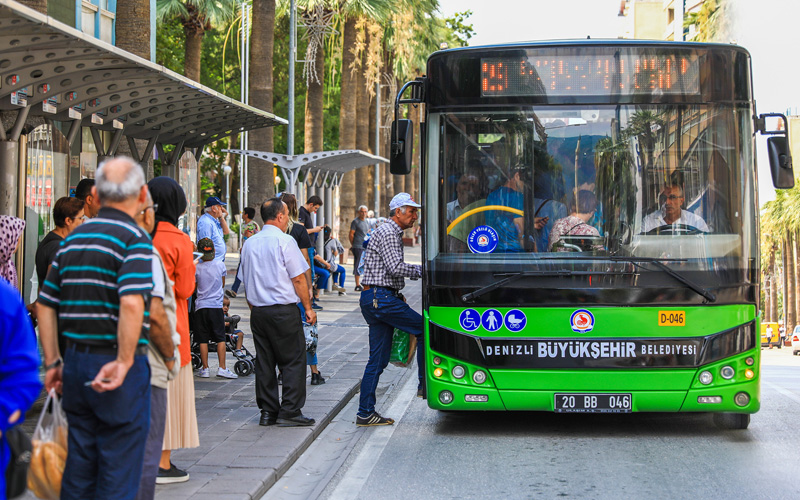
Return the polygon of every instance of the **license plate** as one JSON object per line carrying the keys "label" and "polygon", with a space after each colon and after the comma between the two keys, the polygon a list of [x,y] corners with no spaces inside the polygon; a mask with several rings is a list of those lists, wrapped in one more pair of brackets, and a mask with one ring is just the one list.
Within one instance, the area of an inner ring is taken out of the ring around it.
{"label": "license plate", "polygon": [[632,411],[632,398],[631,394],[559,393],[555,394],[554,411],[560,413],[572,412],[581,413],[628,413]]}

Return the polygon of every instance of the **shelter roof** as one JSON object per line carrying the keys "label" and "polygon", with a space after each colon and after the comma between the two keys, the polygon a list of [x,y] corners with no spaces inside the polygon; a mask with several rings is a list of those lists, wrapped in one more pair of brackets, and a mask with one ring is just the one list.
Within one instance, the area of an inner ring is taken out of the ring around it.
{"label": "shelter roof", "polygon": [[330,174],[340,178],[345,173],[358,168],[379,163],[389,163],[388,159],[359,150],[347,150],[327,151],[296,155],[288,155],[250,150],[227,149],[223,151],[264,160],[275,164],[283,169],[306,172],[312,171]]}
{"label": "shelter roof", "polygon": [[85,34],[69,26],[10,0],[0,0],[0,110],[29,108],[30,115],[45,115],[60,121],[80,121],[82,126],[105,130],[120,130],[127,138],[147,139],[160,144],[181,144],[184,148],[198,147],[235,133],[288,123],[284,119],[239,102],[163,67]]}

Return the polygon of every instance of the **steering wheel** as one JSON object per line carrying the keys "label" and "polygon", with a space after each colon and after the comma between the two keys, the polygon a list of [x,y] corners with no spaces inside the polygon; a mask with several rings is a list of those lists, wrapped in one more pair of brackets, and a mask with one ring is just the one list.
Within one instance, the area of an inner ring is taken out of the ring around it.
{"label": "steering wheel", "polygon": [[521,216],[525,213],[521,210],[509,207],[496,205],[488,205],[475,208],[463,213],[450,223],[446,231],[448,235],[452,230],[454,228],[465,219],[474,214],[486,211],[506,211]]}
{"label": "steering wheel", "polygon": [[686,224],[679,224],[671,225],[667,224],[651,229],[644,234],[649,235],[688,235],[703,234],[705,232],[693,226]]}

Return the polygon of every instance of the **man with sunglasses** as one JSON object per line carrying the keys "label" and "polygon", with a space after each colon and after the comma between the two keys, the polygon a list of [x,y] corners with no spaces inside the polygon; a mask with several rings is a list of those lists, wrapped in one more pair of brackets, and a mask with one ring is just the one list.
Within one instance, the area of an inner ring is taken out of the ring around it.
{"label": "man with sunglasses", "polygon": [[663,226],[676,225],[680,225],[689,226],[703,232],[708,232],[709,230],[707,225],[703,219],[695,214],[682,209],[684,202],[684,190],[680,184],[670,184],[665,186],[662,194],[664,202],[660,209],[646,216],[643,221],[643,232],[645,233]]}

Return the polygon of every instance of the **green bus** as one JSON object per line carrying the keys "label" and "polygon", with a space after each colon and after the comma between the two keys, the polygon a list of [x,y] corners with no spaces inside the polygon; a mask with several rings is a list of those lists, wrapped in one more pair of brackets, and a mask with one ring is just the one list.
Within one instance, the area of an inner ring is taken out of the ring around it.
{"label": "green bus", "polygon": [[[784,115],[757,115],[752,95],[750,54],[736,45],[660,42],[583,40],[502,45],[437,51],[428,58],[426,75],[404,85],[396,98],[390,169],[396,175],[411,172],[414,121],[420,123],[423,271],[427,401],[431,408],[448,411],[503,410],[603,413],[652,412],[713,412],[717,426],[744,429],[760,405],[759,284],[759,246],[755,132],[766,133],[774,185],[780,189],[794,185]],[[409,104],[420,120],[398,119],[399,107]]]}

